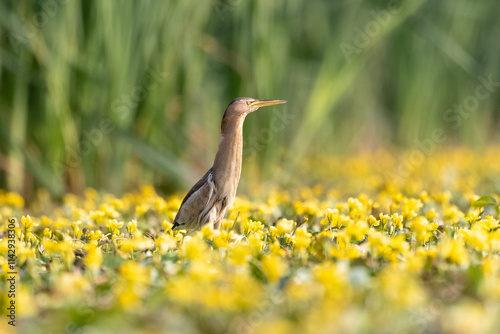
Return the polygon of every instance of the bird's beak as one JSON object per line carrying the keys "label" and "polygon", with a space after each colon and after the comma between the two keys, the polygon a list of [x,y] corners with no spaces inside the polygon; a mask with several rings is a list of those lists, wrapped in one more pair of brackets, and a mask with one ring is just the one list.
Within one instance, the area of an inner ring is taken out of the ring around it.
{"label": "bird's beak", "polygon": [[255,100],[251,102],[250,101],[250,106],[253,107],[259,108],[261,107],[275,105],[279,104],[283,104],[287,102],[286,100]]}

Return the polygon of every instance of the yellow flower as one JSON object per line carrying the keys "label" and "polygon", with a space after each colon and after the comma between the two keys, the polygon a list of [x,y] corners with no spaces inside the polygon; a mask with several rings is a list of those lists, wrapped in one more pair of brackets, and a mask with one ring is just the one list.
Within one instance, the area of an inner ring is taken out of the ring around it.
{"label": "yellow flower", "polygon": [[421,258],[429,257],[430,258],[435,258],[438,254],[438,252],[436,248],[427,249],[423,247],[419,247],[417,250],[417,256]]}
{"label": "yellow flower", "polygon": [[99,211],[94,211],[90,212],[90,218],[96,222],[96,223],[100,223],[104,221],[103,220],[106,214],[105,213],[105,212],[98,210]]}
{"label": "yellow flower", "polygon": [[272,192],[267,201],[270,206],[276,206],[280,204],[289,203],[290,199],[290,195],[288,192],[284,191],[275,191],[273,192]]}
{"label": "yellow flower", "polygon": [[383,225],[385,225],[387,221],[388,220],[392,217],[388,216],[390,215],[384,214],[381,213],[379,216],[380,219]]}
{"label": "yellow flower", "polygon": [[43,232],[43,236],[47,238],[51,238],[52,236],[52,232],[49,228],[45,228]]}
{"label": "yellow flower", "polygon": [[276,240],[271,244],[269,244],[269,249],[271,254],[274,255],[280,256],[284,256],[286,253],[282,248],[280,242],[277,240]]}
{"label": "yellow flower", "polygon": [[83,232],[80,227],[81,223],[82,225],[81,221],[76,221],[71,224],[71,227],[73,230],[74,235],[76,239],[80,239],[80,238],[83,234]]}
{"label": "yellow flower", "polygon": [[449,191],[445,191],[445,192],[440,193],[435,196],[436,201],[440,202],[443,204],[448,204],[451,198],[451,194]]}
{"label": "yellow flower", "polygon": [[341,218],[339,212],[340,211],[336,208],[337,209],[327,209],[325,212],[325,218],[322,219],[320,223],[323,225],[329,225],[332,227],[340,227],[341,225]]}
{"label": "yellow flower", "polygon": [[102,263],[103,257],[101,249],[96,245],[92,243],[88,243],[90,244],[85,245],[84,249],[88,252],[84,259],[84,264],[92,270],[97,271]]}
{"label": "yellow flower", "polygon": [[468,256],[465,248],[463,243],[456,239],[446,239],[448,240],[441,241],[439,245],[440,249],[440,254],[446,259],[450,262],[460,264],[464,264],[468,262]]}
{"label": "yellow flower", "polygon": [[453,225],[451,224],[456,224],[463,215],[463,214],[456,206],[452,205],[453,206],[448,207],[445,212],[445,218],[447,223]]}
{"label": "yellow flower", "polygon": [[361,216],[364,210],[363,209],[363,205],[358,199],[350,197],[348,200],[349,216],[352,218],[357,218]]}
{"label": "yellow flower", "polygon": [[286,272],[287,268],[286,264],[279,256],[273,255],[266,255],[262,257],[262,268],[269,282],[273,282],[277,280]]}
{"label": "yellow flower", "polygon": [[352,223],[347,225],[346,232],[349,237],[357,241],[362,241],[367,233],[368,235],[369,228],[367,223],[363,221],[357,221],[359,222]]}
{"label": "yellow flower", "polygon": [[390,265],[381,272],[377,281],[378,286],[378,290],[382,292],[383,298],[386,299],[390,306],[396,309],[410,307],[415,307],[423,304],[426,300],[426,293],[418,279],[418,278],[412,275],[407,271],[401,270],[395,265]]}
{"label": "yellow flower", "polygon": [[153,241],[150,239],[139,237],[138,238],[121,240],[120,244],[119,249],[125,253],[131,254],[131,253],[135,251],[153,249],[155,245]]}
{"label": "yellow flower", "polygon": [[479,226],[483,228],[487,231],[492,231],[500,227],[500,221],[489,215],[483,219],[478,222],[477,222],[476,226]]}
{"label": "yellow flower", "polygon": [[[396,230],[402,230],[403,228],[403,216],[402,216],[397,213],[396,213],[392,215],[391,218],[394,223],[395,227],[396,225]],[[413,216],[410,214],[406,215],[409,216]]]}
{"label": "yellow flower", "polygon": [[127,224],[127,229],[130,235],[134,235],[138,233],[137,224],[137,223],[134,219]]}
{"label": "yellow flower", "polygon": [[124,223],[125,222],[120,222],[115,219],[109,219],[107,225],[106,225],[114,235],[119,233],[119,229],[123,227]]}
{"label": "yellow flower", "polygon": [[427,219],[422,216],[419,216],[412,221],[410,226],[410,230],[414,232],[418,241],[423,243],[428,242],[430,237],[434,234],[430,233],[438,228],[438,224],[436,223],[428,223]]}
{"label": "yellow flower", "polygon": [[269,319],[267,316],[263,321],[260,321],[256,323],[254,334],[266,334],[270,333],[277,334],[283,334],[294,333],[294,329],[296,329],[296,325],[291,321],[286,319],[273,318]]}
{"label": "yellow flower", "polygon": [[400,234],[396,236],[395,236],[390,239],[390,244],[393,249],[398,252],[402,253],[402,255],[405,255],[407,250],[409,249],[409,245],[405,238],[404,234]]}
{"label": "yellow flower", "polygon": [[25,242],[21,242],[19,246],[17,251],[18,253],[18,257],[17,262],[19,266],[23,265],[28,259],[35,259],[35,255],[36,253],[35,248],[31,247],[27,244]]}
{"label": "yellow flower", "polygon": [[266,244],[262,239],[263,237],[261,233],[259,233],[249,234],[248,239],[249,244],[251,247],[253,252],[256,254],[262,251],[264,248]]}
{"label": "yellow flower", "polygon": [[123,239],[124,239],[124,233],[120,233],[122,234],[112,234],[111,237],[112,240]]}
{"label": "yellow flower", "polygon": [[247,235],[253,232],[261,231],[264,227],[264,226],[261,222],[257,221],[254,221],[250,219],[242,222],[243,233],[246,235]]}
{"label": "yellow flower", "polygon": [[[303,160],[305,171],[314,171],[321,184],[321,177],[333,177],[334,190],[320,187],[298,189],[295,193],[277,190],[258,201],[238,197],[219,231],[207,224],[199,231],[172,231],[172,222],[181,203],[183,194],[160,198],[151,186],[119,197],[87,189],[83,198],[67,194],[62,205],[51,200],[47,192],[39,191],[30,207],[30,216],[21,217],[24,210],[13,203],[24,204],[20,195],[0,191],[0,277],[10,272],[8,231],[13,228],[16,239],[17,267],[24,275],[19,287],[20,312],[30,317],[47,310],[72,310],[80,304],[110,308],[132,314],[164,304],[190,321],[199,314],[251,315],[238,320],[227,331],[292,331],[317,333],[328,332],[373,332],[374,325],[364,304],[366,300],[387,314],[404,314],[420,310],[433,298],[432,292],[445,295],[453,288],[453,299],[441,305],[440,314],[447,320],[464,319],[459,326],[450,321],[441,326],[450,332],[474,328],[479,323],[493,333],[494,308],[471,307],[470,293],[452,282],[430,290],[423,284],[440,278],[468,276],[471,264],[480,277],[473,292],[484,303],[493,305],[500,296],[500,228],[497,204],[478,208],[469,204],[478,200],[475,190],[494,193],[486,202],[500,201],[491,180],[500,173],[500,147],[490,151],[488,158],[468,150],[448,150],[443,154],[437,153],[415,168],[409,178],[387,182],[383,174],[398,167],[400,162],[392,153],[378,152],[368,157],[333,157]],[[292,217],[297,212],[302,224],[281,217]],[[15,226],[9,226],[8,218],[20,217]],[[148,215],[135,222],[136,211]],[[265,316],[261,319],[254,318],[255,312]],[[276,308],[262,313],[268,305]],[[157,290],[165,285],[165,293]],[[403,320],[401,330],[407,329]]]}
{"label": "yellow flower", "polygon": [[52,225],[52,220],[49,218],[45,216],[42,216],[41,218],[42,226],[48,227]]}
{"label": "yellow flower", "polygon": [[347,273],[332,262],[327,262],[317,265],[313,270],[313,274],[315,279],[323,288],[325,293],[329,298],[333,298],[339,300],[349,296],[351,289],[346,279]]}
{"label": "yellow flower", "polygon": [[339,212],[343,212],[347,210],[348,210],[348,204],[346,203],[337,203],[335,207],[338,211]]}
{"label": "yellow flower", "polygon": [[24,226],[25,230],[27,231],[31,231],[33,227],[39,226],[37,225],[39,224],[35,224],[32,219],[29,215],[25,216],[22,216],[21,221]]}
{"label": "yellow flower", "polygon": [[395,193],[394,195],[393,193],[392,199],[394,203],[399,203],[403,202],[404,198],[404,196],[400,193]]}
{"label": "yellow flower", "polygon": [[309,197],[311,199],[309,199],[305,201],[297,201],[293,202],[293,206],[295,209],[298,215],[315,215],[318,213],[320,206],[317,199]]}
{"label": "yellow flower", "polygon": [[162,225],[163,229],[164,227],[165,232],[172,232],[172,230],[173,224],[167,221],[168,220],[163,220]]}
{"label": "yellow flower", "polygon": [[291,220],[284,219],[280,219],[277,223],[276,225],[277,231],[277,235],[282,236],[286,234],[286,233],[290,233],[293,229],[295,225],[295,222]]}
{"label": "yellow flower", "polygon": [[464,219],[467,221],[471,224],[472,224],[479,220],[480,219],[480,215],[479,212],[470,212]]}
{"label": "yellow flower", "polygon": [[269,229],[269,233],[271,237],[273,237],[277,236],[278,232],[277,227],[275,226],[270,226]]}
{"label": "yellow flower", "polygon": [[166,211],[168,207],[166,202],[163,198],[159,197],[158,197],[156,198],[155,198],[153,202],[154,202],[154,209],[156,209],[156,211],[162,213]]}
{"label": "yellow flower", "polygon": [[121,277],[127,282],[136,284],[145,285],[150,282],[149,269],[145,266],[137,263],[133,261],[127,261],[121,265],[118,271]]}
{"label": "yellow flower", "polygon": [[128,261],[121,265],[118,271],[122,279],[116,287],[119,302],[124,308],[132,310],[140,305],[141,298],[145,293],[150,280],[149,268],[132,261]]}
{"label": "yellow flower", "polygon": [[136,214],[139,216],[141,216],[145,214],[150,208],[149,204],[145,203],[143,203],[141,204],[136,206]]}
{"label": "yellow flower", "polygon": [[98,230],[94,231],[95,230],[92,230],[88,232],[87,235],[88,238],[93,241],[97,241],[101,239],[103,236],[103,235],[102,231]]}
{"label": "yellow flower", "polygon": [[416,199],[409,198],[405,198],[401,207],[402,211],[402,215],[405,219],[410,220],[414,218],[418,215],[418,211],[423,205],[423,204],[420,200]]}
{"label": "yellow flower", "polygon": [[227,248],[229,247],[229,243],[232,236],[233,235],[229,232],[225,231],[220,231],[220,233],[216,236],[215,236],[213,240],[213,244],[215,248]]}
{"label": "yellow flower", "polygon": [[201,230],[203,237],[204,238],[208,240],[212,240],[214,233],[213,229],[212,228],[211,224],[206,224]]}
{"label": "yellow flower", "polygon": [[120,284],[117,289],[118,291],[118,300],[121,306],[128,310],[132,310],[140,305],[140,299],[141,297],[138,292],[136,288],[132,285]]}
{"label": "yellow flower", "polygon": [[236,265],[242,265],[246,264],[251,250],[249,245],[247,244],[238,243],[233,245],[230,249],[230,257],[231,263],[235,264]]}
{"label": "yellow flower", "polygon": [[5,205],[9,205],[19,207],[24,207],[25,202],[24,201],[24,200],[19,194],[11,192],[9,192],[5,195],[4,199]]}
{"label": "yellow flower", "polygon": [[488,237],[488,233],[483,229],[479,226],[475,226],[470,230],[463,230],[459,232],[465,242],[473,247],[479,251],[488,251],[489,249]]}
{"label": "yellow flower", "polygon": [[30,289],[27,285],[20,283],[19,290],[16,294],[16,304],[22,305],[24,306],[19,308],[19,316],[24,318],[24,317],[28,318],[34,316],[38,313],[37,308],[37,304],[33,296],[35,295],[34,291],[29,291],[33,289]]}
{"label": "yellow flower", "polygon": [[181,255],[182,255],[187,259],[196,259],[201,257],[204,256],[206,251],[207,251],[207,247],[205,243],[201,238],[197,237],[193,238],[189,237],[185,237],[182,246],[181,251]]}
{"label": "yellow flower", "polygon": [[161,254],[165,254],[168,250],[175,249],[177,245],[177,241],[171,236],[168,234],[161,234],[160,236],[156,238],[155,243],[159,250]]}
{"label": "yellow flower", "polygon": [[105,217],[110,218],[115,218],[119,216],[118,212],[110,205],[108,204],[102,204],[99,208],[100,211],[103,212]]}
{"label": "yellow flower", "polygon": [[304,250],[310,246],[312,234],[308,232],[307,233],[307,229],[305,225],[303,225],[296,229],[295,233],[294,242],[293,244],[295,249],[301,251],[299,250]]}
{"label": "yellow flower", "polygon": [[433,209],[429,210],[426,214],[426,218],[430,220],[431,220],[437,217],[437,214],[435,210]]}
{"label": "yellow flower", "polygon": [[74,259],[75,255],[74,254],[74,246],[70,242],[66,241],[60,241],[49,239],[44,239],[42,242],[42,246],[44,250],[44,255],[48,257],[52,257],[59,256],[67,263],[71,263]]}
{"label": "yellow flower", "polygon": [[380,225],[380,221],[376,219],[373,215],[370,215],[368,218],[368,224],[371,226],[378,226]]}
{"label": "yellow flower", "polygon": [[390,212],[393,212],[399,209],[400,205],[399,207],[399,204],[391,203],[393,204],[390,204],[389,208]]}
{"label": "yellow flower", "polygon": [[370,230],[368,240],[370,244],[370,246],[376,248],[380,246],[387,245],[391,242],[387,234],[373,230]]}
{"label": "yellow flower", "polygon": [[422,191],[419,196],[419,199],[423,202],[427,201],[427,200],[429,197],[428,192],[426,191]]}
{"label": "yellow flower", "polygon": [[88,280],[84,278],[80,272],[75,272],[73,273],[64,273],[57,279],[57,283],[56,288],[68,299],[76,299],[80,298],[91,291],[91,285]]}

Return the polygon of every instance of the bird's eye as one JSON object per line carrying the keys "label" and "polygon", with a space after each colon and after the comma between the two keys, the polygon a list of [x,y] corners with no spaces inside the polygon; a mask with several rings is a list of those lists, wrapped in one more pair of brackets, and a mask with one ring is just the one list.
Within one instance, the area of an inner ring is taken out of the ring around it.
{"label": "bird's eye", "polygon": [[250,100],[245,102],[248,104],[246,105],[250,105],[252,101]]}

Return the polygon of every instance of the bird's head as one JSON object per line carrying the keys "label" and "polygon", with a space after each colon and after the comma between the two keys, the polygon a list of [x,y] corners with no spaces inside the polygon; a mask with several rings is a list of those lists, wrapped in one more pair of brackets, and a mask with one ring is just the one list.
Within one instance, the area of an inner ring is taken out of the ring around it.
{"label": "bird's head", "polygon": [[250,113],[255,111],[261,107],[287,103],[285,100],[260,100],[252,98],[245,97],[237,98],[230,103],[226,109],[224,116],[224,118],[227,116],[235,116],[244,117]]}

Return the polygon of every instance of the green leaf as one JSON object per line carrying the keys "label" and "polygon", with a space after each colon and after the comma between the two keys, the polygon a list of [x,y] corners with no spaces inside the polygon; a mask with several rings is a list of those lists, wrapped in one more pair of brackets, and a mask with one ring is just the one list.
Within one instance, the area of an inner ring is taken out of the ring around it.
{"label": "green leaf", "polygon": [[112,270],[114,270],[120,267],[120,266],[125,260],[124,261],[121,257],[114,255],[108,254],[104,256],[102,266],[104,266]]}
{"label": "green leaf", "polygon": [[472,206],[475,207],[495,206],[498,205],[496,199],[491,196],[483,196],[479,198],[479,199],[472,203]]}
{"label": "green leaf", "polygon": [[250,261],[249,264],[252,275],[257,279],[262,282],[266,282],[266,277],[264,273],[260,267],[256,264],[254,262]]}

